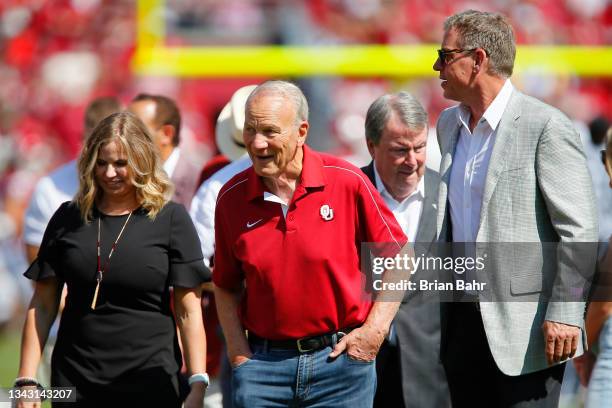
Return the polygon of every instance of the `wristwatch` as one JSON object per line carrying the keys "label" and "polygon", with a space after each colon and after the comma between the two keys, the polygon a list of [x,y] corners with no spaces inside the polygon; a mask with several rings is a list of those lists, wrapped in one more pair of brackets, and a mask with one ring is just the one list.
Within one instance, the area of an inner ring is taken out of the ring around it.
{"label": "wristwatch", "polygon": [[191,375],[188,380],[188,384],[191,386],[193,383],[200,382],[204,383],[206,389],[209,385],[209,375],[206,373],[197,373],[192,375]]}

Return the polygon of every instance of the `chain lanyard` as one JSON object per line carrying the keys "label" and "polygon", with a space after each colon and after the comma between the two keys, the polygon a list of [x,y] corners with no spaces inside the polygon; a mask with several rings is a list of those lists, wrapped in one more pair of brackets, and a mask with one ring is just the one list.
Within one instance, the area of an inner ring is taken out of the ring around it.
{"label": "chain lanyard", "polygon": [[91,309],[95,310],[96,305],[99,292],[100,285],[103,279],[104,274],[107,270],[111,258],[113,253],[116,249],[117,245],[132,214],[131,210],[119,233],[112,246],[103,268],[101,268],[101,257],[100,253],[101,249],[101,217],[98,218],[97,243],[97,263],[96,286],[91,305]]}

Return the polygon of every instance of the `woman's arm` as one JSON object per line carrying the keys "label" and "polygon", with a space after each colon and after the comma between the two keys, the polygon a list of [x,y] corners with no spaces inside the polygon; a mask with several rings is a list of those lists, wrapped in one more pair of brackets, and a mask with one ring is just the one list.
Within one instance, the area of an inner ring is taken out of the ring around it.
{"label": "woman's arm", "polygon": [[612,302],[607,302],[593,301],[588,305],[588,309],[586,317],[586,325],[585,323],[589,348],[592,348],[598,341],[600,332],[606,319],[612,314]]}
{"label": "woman's arm", "polygon": [[27,312],[22,335],[20,365],[18,377],[35,377],[44,346],[46,342],[50,328],[56,318],[59,306],[63,284],[60,284],[56,278],[49,278],[36,282],[35,289]]}
{"label": "woman's arm", "polygon": [[[50,328],[56,318],[58,310],[62,292],[63,283],[58,282],[57,278],[49,278],[36,282],[34,292],[27,312],[22,335],[20,364],[17,378],[29,377],[35,379],[37,370]],[[16,407],[20,408],[31,407],[36,408],[40,407],[40,402],[30,402],[18,401]]]}
{"label": "woman's arm", "polygon": [[[206,342],[201,309],[200,288],[190,288],[174,287],[174,302],[177,324],[179,329],[182,342],[182,347],[188,375],[191,375],[206,372]],[[198,407],[202,407],[204,395],[206,388],[203,382],[196,382],[191,385],[191,391],[184,404],[185,408]]]}
{"label": "woman's arm", "polygon": [[612,236],[609,241],[607,251],[603,258],[599,263],[599,277],[596,282],[596,286],[593,292],[593,301],[589,303],[587,312],[585,325],[589,347],[591,347],[598,342],[599,334],[604,323],[608,316],[612,315]]}

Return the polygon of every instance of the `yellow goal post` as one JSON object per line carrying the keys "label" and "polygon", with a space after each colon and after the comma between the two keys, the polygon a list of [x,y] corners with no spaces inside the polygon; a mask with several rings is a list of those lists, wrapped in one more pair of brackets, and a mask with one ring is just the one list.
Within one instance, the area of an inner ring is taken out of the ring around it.
{"label": "yellow goal post", "polygon": [[[136,74],[143,75],[191,77],[301,77],[326,75],[356,77],[424,77],[438,76],[431,67],[435,61],[438,44],[398,45],[289,46],[268,45],[256,46],[166,46],[165,41],[164,0],[137,0],[137,45],[132,67]],[[532,72],[538,74],[571,74],[583,77],[612,77],[612,46],[532,45],[518,46],[515,67],[515,73]]]}

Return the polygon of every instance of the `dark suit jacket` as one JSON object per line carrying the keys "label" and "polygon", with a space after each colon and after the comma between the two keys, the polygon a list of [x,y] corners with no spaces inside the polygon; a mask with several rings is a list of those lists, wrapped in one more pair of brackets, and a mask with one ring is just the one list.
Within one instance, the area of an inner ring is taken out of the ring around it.
{"label": "dark suit jacket", "polygon": [[[450,397],[445,373],[440,360],[440,304],[434,293],[424,293],[410,290],[406,295],[394,320],[400,362],[401,382],[404,406],[417,408],[426,407],[450,407]],[[424,200],[422,213],[416,237],[409,237],[415,244],[415,254],[428,254],[432,244],[436,239],[437,198],[440,178],[437,172],[427,168],[424,177]],[[377,189],[374,173],[374,161],[362,169]],[[380,382],[385,382],[385,363],[382,358],[377,360],[377,369]],[[377,395],[376,406],[382,405]],[[418,273],[413,276],[412,280],[419,279]],[[380,357],[389,351],[382,349]],[[389,347],[386,343],[382,348]],[[386,375],[395,375],[390,372]]]}

